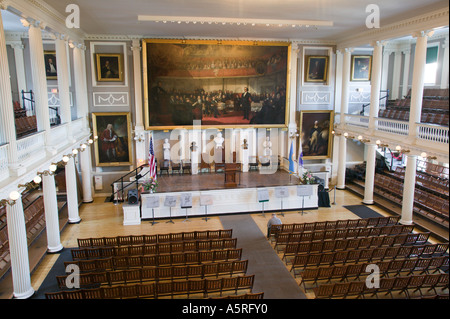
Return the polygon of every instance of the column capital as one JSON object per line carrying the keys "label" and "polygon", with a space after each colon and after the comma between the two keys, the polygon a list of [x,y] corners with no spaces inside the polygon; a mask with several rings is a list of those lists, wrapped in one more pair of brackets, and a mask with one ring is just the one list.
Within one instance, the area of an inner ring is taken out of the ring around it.
{"label": "column capital", "polygon": [[55,33],[54,31],[53,36],[56,39],[54,40],[59,40],[68,41],[69,38],[68,35],[56,32]]}
{"label": "column capital", "polygon": [[422,31],[415,31],[411,34],[413,38],[430,37],[434,34],[434,31],[432,30],[424,30],[426,31],[420,30]]}
{"label": "column capital", "polygon": [[24,45],[20,42],[15,42],[11,43],[6,43],[9,45],[15,50],[18,49],[18,50],[22,50],[24,49]]}
{"label": "column capital", "polygon": [[42,30],[44,30],[46,26],[45,23],[42,22],[29,17],[28,18],[24,18],[20,19],[20,20],[22,24],[25,28],[31,28],[29,27],[39,28]]}
{"label": "column capital", "polygon": [[371,46],[375,48],[378,47],[382,47],[386,45],[388,43],[385,41],[377,41],[379,40],[371,42]]}
{"label": "column capital", "polygon": [[344,48],[344,53],[350,53],[354,52],[354,48]]}

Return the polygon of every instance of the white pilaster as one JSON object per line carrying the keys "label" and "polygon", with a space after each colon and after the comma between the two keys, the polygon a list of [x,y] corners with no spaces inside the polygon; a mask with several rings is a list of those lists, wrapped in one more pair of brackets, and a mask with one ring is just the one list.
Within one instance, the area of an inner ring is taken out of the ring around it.
{"label": "white pilaster", "polygon": [[427,44],[427,38],[431,33],[424,32],[420,32],[413,35],[413,36],[417,37],[414,60],[413,78],[411,94],[410,110],[409,127],[409,137],[411,141],[415,139],[417,135],[417,123],[421,123],[422,104],[423,100],[424,80],[426,62]]}
{"label": "white pilaster", "polygon": [[6,206],[7,214],[8,236],[11,261],[11,268],[13,284],[13,294],[16,299],[26,299],[30,297],[34,294],[34,290],[31,285],[30,269],[28,251],[27,234],[22,201],[22,197],[20,197],[13,206]]}
{"label": "white pilaster", "polygon": [[299,53],[298,44],[294,43],[291,46],[291,54],[289,70],[290,74],[289,102],[289,123],[296,123],[297,98],[297,77],[298,61],[298,57]]}
{"label": "white pilaster", "polygon": [[133,53],[134,82],[135,104],[135,116],[136,120],[135,129],[136,131],[140,131],[144,130],[143,117],[142,85],[141,66],[141,45],[139,39],[133,39],[131,48]]}
{"label": "white pilaster", "polygon": [[338,173],[338,178],[336,187],[339,189],[345,189],[346,164],[347,143],[347,139],[343,136],[339,136],[339,152]]}
{"label": "white pilaster", "polygon": [[382,76],[382,57],[383,47],[382,43],[377,41],[377,42],[373,44],[374,49],[373,53],[373,57],[371,77],[371,96],[370,101],[369,124],[369,131],[373,131],[375,128],[375,119],[378,115],[380,102],[381,76]]}
{"label": "white pilaster", "polygon": [[416,172],[417,156],[413,155],[408,155],[403,188],[402,213],[400,223],[405,225],[409,225],[413,224],[413,214],[414,200],[415,188]]}
{"label": "white pilaster", "polygon": [[410,69],[410,65],[411,49],[409,44],[408,48],[403,50],[404,58],[403,78],[402,85],[402,94],[401,98],[407,96],[409,88],[409,79]]}
{"label": "white pilaster", "polygon": [[63,247],[60,240],[60,235],[59,218],[58,209],[56,188],[54,175],[43,175],[42,179],[45,215],[48,250],[49,253],[55,253],[61,251]]}
{"label": "white pilaster", "polygon": [[388,80],[389,68],[389,64],[390,56],[393,51],[387,46],[385,46],[384,49],[383,53],[382,70],[381,86],[381,90],[386,91],[388,88]]}
{"label": "white pilaster", "polygon": [[86,81],[85,72],[85,65],[83,57],[84,55],[84,47],[80,45],[76,46],[72,44],[71,47],[73,47],[74,72],[76,96],[77,114],[78,118],[84,118],[83,128],[86,128],[90,125],[87,125],[88,121],[87,117],[88,115],[88,102]]}
{"label": "white pilaster", "polygon": [[373,204],[374,182],[375,170],[376,158],[376,154],[377,144],[367,144],[367,154],[365,182],[364,194],[364,198],[363,203],[368,205]]}
{"label": "white pilaster", "polygon": [[401,68],[402,52],[398,50],[397,49],[394,53],[393,77],[392,84],[391,99],[396,100],[400,98],[400,88]]}
{"label": "white pilaster", "polygon": [[449,37],[447,36],[444,43],[443,43],[442,47],[444,50],[444,57],[441,72],[441,83],[440,87],[441,89],[445,89],[449,88]]}
{"label": "white pilaster", "polygon": [[343,60],[342,77],[342,86],[341,103],[341,107],[340,126],[345,126],[345,116],[348,112],[349,98],[349,86],[350,82],[351,62],[351,57],[352,49],[346,48],[344,52]]}
{"label": "white pilaster", "polygon": [[67,194],[68,220],[69,223],[77,223],[81,221],[79,214],[78,203],[78,194],[76,177],[75,164],[74,158],[70,157],[69,161],[65,167],[65,171]]}

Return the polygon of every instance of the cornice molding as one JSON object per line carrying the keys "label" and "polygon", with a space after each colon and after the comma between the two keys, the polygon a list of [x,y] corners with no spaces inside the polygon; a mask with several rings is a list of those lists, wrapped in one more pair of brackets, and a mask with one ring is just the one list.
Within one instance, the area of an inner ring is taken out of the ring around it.
{"label": "cornice molding", "polygon": [[359,46],[376,41],[388,40],[411,35],[415,32],[419,32],[429,30],[440,27],[447,26],[449,19],[449,7],[447,7],[427,13],[408,19],[387,25],[377,29],[371,29],[358,34],[348,35],[337,40],[338,44],[338,48]]}

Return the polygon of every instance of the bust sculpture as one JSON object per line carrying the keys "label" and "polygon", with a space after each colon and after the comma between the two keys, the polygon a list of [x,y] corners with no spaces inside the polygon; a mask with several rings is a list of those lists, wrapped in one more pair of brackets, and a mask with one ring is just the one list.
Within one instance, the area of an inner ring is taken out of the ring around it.
{"label": "bust sculpture", "polygon": [[216,149],[220,149],[223,148],[224,137],[223,139],[222,134],[220,131],[214,139],[215,144],[216,142]]}
{"label": "bust sculpture", "polygon": [[164,160],[170,160],[170,144],[168,139],[165,139],[164,141],[163,148],[163,152]]}

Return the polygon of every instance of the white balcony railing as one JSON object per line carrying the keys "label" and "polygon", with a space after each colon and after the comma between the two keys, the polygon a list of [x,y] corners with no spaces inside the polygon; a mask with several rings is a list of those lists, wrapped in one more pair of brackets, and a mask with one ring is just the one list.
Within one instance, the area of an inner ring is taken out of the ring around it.
{"label": "white balcony railing", "polygon": [[8,163],[8,152],[9,144],[2,144],[4,145],[0,145],[0,181],[5,179],[8,178],[9,174]]}
{"label": "white balcony railing", "polygon": [[377,130],[385,132],[390,133],[407,136],[409,133],[409,122],[403,121],[393,120],[385,118],[375,118],[375,126]]}
{"label": "white balcony railing", "polygon": [[345,124],[364,128],[368,128],[369,126],[369,117],[365,116],[349,114],[346,114],[345,117]]}
{"label": "white balcony railing", "polygon": [[423,140],[430,141],[447,144],[449,143],[449,127],[444,127],[431,124],[427,124],[422,123],[418,124],[417,123],[418,131],[418,138]]}
{"label": "white balcony railing", "polygon": [[38,132],[38,133],[31,135],[21,139],[17,140],[18,162],[25,166],[29,166],[29,165],[38,161],[46,157],[45,138],[45,132]]}

